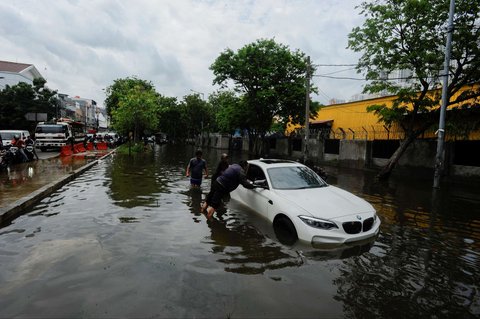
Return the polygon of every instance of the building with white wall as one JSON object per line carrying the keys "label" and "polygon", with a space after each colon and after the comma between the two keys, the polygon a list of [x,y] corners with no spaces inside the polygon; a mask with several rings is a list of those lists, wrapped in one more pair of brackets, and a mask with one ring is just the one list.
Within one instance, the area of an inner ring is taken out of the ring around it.
{"label": "building with white wall", "polygon": [[0,89],[4,89],[7,85],[12,86],[17,84],[23,82],[33,85],[33,80],[37,78],[43,78],[43,77],[33,64],[29,64],[12,62],[4,61],[0,61]]}

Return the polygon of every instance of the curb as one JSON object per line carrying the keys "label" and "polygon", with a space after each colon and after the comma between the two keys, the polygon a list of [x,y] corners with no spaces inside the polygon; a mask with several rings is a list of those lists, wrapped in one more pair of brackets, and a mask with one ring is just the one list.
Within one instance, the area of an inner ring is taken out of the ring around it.
{"label": "curb", "polygon": [[25,210],[32,207],[44,198],[48,196],[92,167],[97,164],[102,160],[111,155],[116,150],[112,150],[107,154],[92,162],[85,165],[66,176],[63,177],[40,188],[26,196],[5,207],[0,208],[0,225],[7,223],[22,215]]}

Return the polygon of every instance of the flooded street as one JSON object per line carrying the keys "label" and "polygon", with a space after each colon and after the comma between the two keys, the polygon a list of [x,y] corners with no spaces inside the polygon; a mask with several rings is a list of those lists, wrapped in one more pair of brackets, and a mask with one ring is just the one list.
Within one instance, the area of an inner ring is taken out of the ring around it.
{"label": "flooded street", "polygon": [[[45,157],[52,156],[50,158],[12,165],[7,171],[0,172],[0,207],[10,204],[16,200],[31,193],[39,188],[57,180],[63,176],[70,174],[77,169],[81,167],[91,160],[80,156],[59,157],[55,152],[54,155],[47,154]],[[39,153],[41,156],[46,154]]]}
{"label": "flooded street", "polygon": [[[200,202],[209,189],[210,182],[204,181],[202,191],[191,191],[184,170],[195,148],[164,145],[151,154],[130,157],[118,154],[107,158],[0,230],[0,317],[36,317],[40,318],[93,317],[103,318],[122,317],[209,317],[232,318],[244,317],[289,318],[299,317],[396,318],[427,317],[472,318],[480,316],[480,185],[451,185],[440,190],[432,201],[431,180],[393,178],[389,183],[377,183],[372,172],[332,168],[326,168],[330,176],[328,182],[361,196],[375,207],[382,221],[380,235],[372,241],[332,250],[297,242],[293,246],[282,244],[271,224],[232,200],[209,221],[200,212]],[[203,150],[212,174],[223,150]],[[239,154],[232,154],[232,161],[240,160]]]}

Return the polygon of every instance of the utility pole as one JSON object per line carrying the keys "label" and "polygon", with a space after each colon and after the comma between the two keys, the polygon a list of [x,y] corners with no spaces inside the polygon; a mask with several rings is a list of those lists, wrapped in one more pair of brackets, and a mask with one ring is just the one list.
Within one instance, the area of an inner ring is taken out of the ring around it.
{"label": "utility pole", "polygon": [[306,164],[308,157],[308,152],[309,130],[309,126],[310,104],[310,77],[311,69],[310,60],[310,56],[308,56],[307,59],[306,81],[306,99],[305,130],[305,137],[303,151],[304,154],[303,163]]}
{"label": "utility pole", "polygon": [[445,134],[445,118],[446,108],[448,101],[447,91],[448,87],[448,79],[450,59],[451,49],[452,36],[453,32],[453,18],[455,7],[455,0],[450,0],[449,16],[447,30],[447,36],[445,52],[445,57],[443,73],[442,96],[439,124],[438,134],[437,149],[435,161],[435,166],[434,181],[433,188],[440,188],[440,182],[444,167],[445,156],[444,152]]}

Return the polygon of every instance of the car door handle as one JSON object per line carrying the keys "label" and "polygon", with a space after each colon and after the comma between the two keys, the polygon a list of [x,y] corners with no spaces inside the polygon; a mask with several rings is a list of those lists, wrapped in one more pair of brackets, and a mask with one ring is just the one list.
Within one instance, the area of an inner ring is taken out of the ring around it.
{"label": "car door handle", "polygon": [[273,205],[273,201],[272,200],[268,200],[268,203],[272,205]]}

